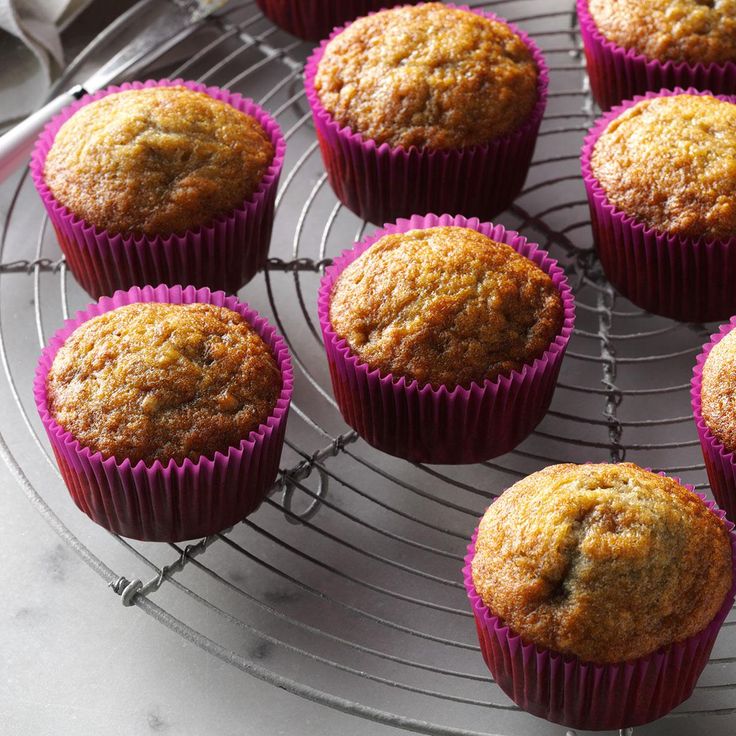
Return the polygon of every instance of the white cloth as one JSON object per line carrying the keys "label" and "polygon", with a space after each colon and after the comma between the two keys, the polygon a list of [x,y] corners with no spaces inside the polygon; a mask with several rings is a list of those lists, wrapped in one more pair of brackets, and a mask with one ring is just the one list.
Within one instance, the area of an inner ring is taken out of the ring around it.
{"label": "white cloth", "polygon": [[59,33],[61,24],[87,4],[90,0],[0,0],[0,28],[8,33],[0,33],[0,121],[13,119],[22,116],[35,109],[43,103],[51,83],[64,66],[63,51]]}

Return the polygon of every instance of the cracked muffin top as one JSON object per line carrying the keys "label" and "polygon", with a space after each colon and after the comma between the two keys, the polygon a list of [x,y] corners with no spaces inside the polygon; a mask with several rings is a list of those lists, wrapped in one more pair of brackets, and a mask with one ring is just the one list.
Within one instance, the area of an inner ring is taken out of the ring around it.
{"label": "cracked muffin top", "polygon": [[591,159],[591,169],[611,204],[648,226],[666,232],[694,238],[724,239],[736,236],[736,105],[710,96],[681,94],[642,100],[612,120],[595,144]]}
{"label": "cracked muffin top", "polygon": [[107,312],[80,325],[67,339],[54,358],[47,380],[48,407],[52,417],[84,446],[122,461],[143,462],[194,459],[236,446],[269,417],[280,394],[282,379],[271,350],[241,315],[230,309],[207,304],[135,303]]}
{"label": "cracked muffin top", "polygon": [[384,235],[341,273],[332,290],[329,315],[333,329],[364,362],[380,371],[417,380],[421,384],[466,386],[509,373],[542,354],[560,331],[563,321],[562,297],[548,274],[508,245],[499,243],[472,229],[461,227],[436,227]]}
{"label": "cracked muffin top", "polygon": [[134,89],[108,95],[77,110],[57,132],[45,162],[44,179],[55,198],[77,216],[98,227],[109,231],[165,235],[197,227],[240,206],[255,192],[274,156],[274,148],[266,132],[254,118],[209,95],[180,86]]}
{"label": "cracked muffin top", "polygon": [[640,657],[699,632],[714,619],[732,584],[731,544],[725,524],[713,514],[698,496],[670,478],[655,474],[630,463],[550,466],[517,482],[490,506],[480,524],[472,567],[473,584],[486,606],[525,640],[588,661],[603,663],[620,662]]}
{"label": "cracked muffin top", "polygon": [[651,59],[681,61],[691,64],[736,61],[736,0],[589,0],[589,11],[600,33],[607,39],[622,47],[631,49]]}
{"label": "cracked muffin top", "polygon": [[731,331],[712,348],[703,366],[701,390],[701,413],[706,424],[715,437],[720,440],[728,451],[736,451],[736,331]]}
{"label": "cracked muffin top", "polygon": [[447,7],[440,3],[429,3],[416,7],[398,7],[359,19],[330,41],[319,64],[315,79],[315,88],[322,104],[338,124],[377,142],[396,146],[441,149],[482,144],[516,130],[526,120],[537,102],[537,66],[527,45],[504,24],[469,11]]}

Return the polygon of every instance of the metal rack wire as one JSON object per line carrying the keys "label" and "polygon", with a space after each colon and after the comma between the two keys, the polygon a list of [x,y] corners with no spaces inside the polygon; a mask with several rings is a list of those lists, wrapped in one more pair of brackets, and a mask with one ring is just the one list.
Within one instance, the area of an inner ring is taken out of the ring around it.
{"label": "metal rack wire", "polygon": [[[290,146],[280,192],[271,258],[264,273],[240,294],[273,320],[290,345],[298,382],[279,482],[258,513],[229,531],[186,545],[150,545],[105,535],[70,507],[33,409],[29,383],[39,347],[64,318],[89,301],[70,277],[27,178],[23,177],[2,206],[8,213],[0,244],[0,355],[12,408],[0,421],[0,452],[28,496],[61,536],[101,575],[126,606],[134,604],[199,646],[248,673],[304,697],[377,722],[431,734],[562,734],[565,730],[522,714],[490,680],[480,657],[459,571],[467,539],[488,501],[521,476],[554,462],[628,459],[676,474],[704,490],[707,485],[687,398],[693,361],[711,326],[679,324],[643,313],[621,298],[605,280],[592,248],[586,201],[579,178],[578,155],[583,135],[595,116],[584,69],[572,0],[499,0],[469,5],[486,7],[519,24],[543,46],[552,72],[550,101],[527,186],[512,208],[497,219],[550,249],[566,268],[577,292],[578,321],[551,410],[532,436],[506,456],[475,466],[451,468],[410,464],[375,452],[342,422],[332,397],[316,321],[316,291],[320,273],[331,258],[373,228],[338,204],[325,179],[301,84],[301,68],[310,46],[294,40],[264,19],[252,1],[237,2],[196,29],[147,69],[144,77],[183,76],[230,88],[257,99],[278,118]],[[642,729],[651,734],[727,734],[736,729],[736,617],[730,615],[693,698],[659,724]],[[115,35],[112,28],[68,68],[67,81]],[[142,0],[120,23],[140,22],[150,6],[167,0]]]}

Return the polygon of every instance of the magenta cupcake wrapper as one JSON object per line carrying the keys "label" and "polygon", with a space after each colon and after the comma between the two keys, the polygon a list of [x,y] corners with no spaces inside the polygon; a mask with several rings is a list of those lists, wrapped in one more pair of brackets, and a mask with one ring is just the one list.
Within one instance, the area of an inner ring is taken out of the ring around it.
{"label": "magenta cupcake wrapper", "polygon": [[701,393],[703,368],[712,348],[732,330],[736,327],[736,317],[732,317],[729,323],[720,326],[719,331],[711,336],[710,341],[703,346],[703,350],[697,357],[691,382],[691,404],[711,489],[720,507],[724,509],[729,519],[736,520],[736,457],[709,429],[702,415]]}
{"label": "magenta cupcake wrapper", "polygon": [[[541,420],[549,407],[563,357],[573,329],[575,312],[574,297],[563,271],[547,253],[515,232],[506,230],[503,226],[458,216],[430,215],[402,219],[376,232],[336,259],[321,281],[318,298],[318,312],[336,401],[345,420],[370,444],[384,452],[416,462],[456,464],[480,462],[507,452],[521,442]],[[330,322],[329,305],[334,284],[344,269],[384,235],[436,226],[458,226],[473,229],[499,242],[506,243],[550,275],[563,300],[564,318],[560,332],[542,355],[518,371],[468,387],[436,388],[372,369],[352,352],[345,341],[336,334]]]}
{"label": "magenta cupcake wrapper", "polygon": [[[95,298],[137,285],[164,283],[182,283],[234,293],[254,276],[267,260],[274,215],[275,198],[285,152],[285,142],[277,123],[263,110],[250,100],[226,90],[178,79],[127,83],[109,87],[92,95],[88,95],[67,107],[48,124],[36,143],[30,163],[31,175],[45,207],[71,271],[85,290]],[[176,234],[151,236],[129,233],[112,233],[89,224],[57,201],[45,183],[43,172],[48,152],[60,127],[81,107],[112,93],[131,89],[182,85],[223,101],[256,119],[267,133],[274,147],[274,157],[255,193],[242,206],[199,227]]]}
{"label": "magenta cupcake wrapper", "polygon": [[365,139],[347,127],[340,127],[322,105],[314,85],[317,69],[328,42],[348,27],[337,28],[312,54],[305,67],[305,86],[329,182],[342,203],[364,219],[379,225],[420,212],[461,212],[484,219],[490,219],[507,208],[522,189],[532,158],[538,132],[547,102],[548,70],[544,57],[534,42],[516,27],[491,13],[451,4],[506,24],[530,49],[538,69],[538,100],[527,121],[516,131],[483,145],[445,150],[393,147]]}
{"label": "magenta cupcake wrapper", "polygon": [[730,95],[736,93],[736,63],[730,62],[705,64],[669,61],[664,62],[648,58],[632,49],[621,47],[608,40],[600,33],[588,9],[588,0],[577,0],[577,11],[592,94],[603,111],[639,95],[664,88],[691,87],[701,90],[709,90],[716,94]]}
{"label": "magenta cupcake wrapper", "polygon": [[715,515],[723,519],[728,529],[732,547],[733,584],[714,620],[702,631],[680,642],[661,648],[652,654],[622,663],[597,664],[526,642],[486,607],[473,585],[471,566],[478,529],[473,534],[463,570],[465,586],[472,608],[482,655],[497,684],[521,708],[534,715],[571,728],[590,730],[613,730],[642,725],[664,716],[690,696],[707,662],[721,626],[732,606],[736,592],[736,536],[733,524],[725,518],[725,513],[701,495],[697,494]]}
{"label": "magenta cupcake wrapper", "polygon": [[[316,42],[324,38],[337,26],[352,20],[371,11],[375,11],[398,3],[388,0],[256,0],[257,4],[264,14],[275,24],[293,35],[303,39]],[[400,4],[410,4],[409,0],[403,0]]]}
{"label": "magenta cupcake wrapper", "polygon": [[[639,96],[614,108],[597,120],[585,139],[581,156],[582,175],[590,208],[593,235],[599,257],[608,279],[622,294],[636,305],[656,314],[683,321],[701,322],[725,319],[736,312],[736,292],[732,284],[736,269],[736,237],[718,241],[687,237],[655,230],[621,211],[609,202],[604,190],[592,172],[591,161],[595,144],[610,122],[641,100],[686,93],[700,95],[710,94],[692,88],[685,90],[677,88]],[[736,103],[736,97],[718,96],[724,100]]]}
{"label": "magenta cupcake wrapper", "polygon": [[[179,541],[213,534],[238,522],[258,507],[276,479],[293,387],[293,375],[289,353],[283,340],[262,316],[234,297],[202,288],[160,285],[119,291],[90,305],[58,330],[41,354],[34,379],[34,395],[37,407],[66,485],[77,506],[100,525],[119,535],[149,541]],[[156,461],[149,465],[104,456],[83,446],[50,415],[47,402],[46,379],[56,353],[75,328],[90,318],[135,302],[207,303],[231,309],[243,316],[274,352],[282,377],[282,389],[271,416],[238,445],[193,461],[187,458],[181,463]]]}

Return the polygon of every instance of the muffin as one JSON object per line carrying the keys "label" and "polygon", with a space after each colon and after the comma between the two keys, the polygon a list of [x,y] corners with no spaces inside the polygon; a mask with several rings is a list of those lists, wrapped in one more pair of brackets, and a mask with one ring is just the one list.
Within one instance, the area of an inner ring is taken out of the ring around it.
{"label": "muffin", "polygon": [[736,335],[733,331],[736,319],[732,318],[728,324],[722,325],[717,333],[712,336],[697,359],[691,386],[692,407],[710,484],[713,494],[730,519],[736,518],[736,440],[736,356]]}
{"label": "muffin", "polygon": [[77,505],[99,523],[118,534],[151,541],[173,541],[215,533],[241,519],[256,508],[276,478],[293,380],[286,347],[266,322],[244,304],[220,292],[160,286],[122,292],[91,306],[58,332],[41,356],[34,386],[38,408],[67,485]]}
{"label": "muffin", "polygon": [[562,270],[538,247],[504,228],[459,217],[414,216],[375,233],[338,258],[322,280],[319,296],[319,313],[336,400],[345,420],[369,443],[385,452],[415,461],[439,463],[479,462],[507,451],[525,438],[542,418],[549,405],[574,319],[573,299]]}
{"label": "muffin", "polygon": [[126,85],[86,97],[60,114],[39,138],[32,163],[33,175],[72,270],[82,285],[95,296],[137,283],[188,282],[235,291],[252,277],[267,256],[275,188],[285,148],[276,124],[250,101],[224,91],[193,83],[164,82]]}
{"label": "muffin", "polygon": [[736,81],[736,1],[705,2],[697,0],[577,0],[578,14],[593,95],[604,111],[625,100],[646,92],[667,88],[692,86],[698,89],[723,94],[732,94]]}
{"label": "muffin", "polygon": [[251,116],[204,93],[180,86],[128,90],[108,95],[81,108],[61,126],[47,155],[44,168],[45,181],[56,200],[93,226],[113,233],[122,232],[151,235],[165,235],[194,228],[234,209],[255,192],[274,156],[274,148],[262,126]]}
{"label": "muffin", "polygon": [[107,312],[80,325],[56,353],[46,382],[50,414],[60,426],[91,451],[133,463],[190,459],[195,461],[202,455],[209,456],[237,445],[269,418],[281,390],[281,377],[272,351],[238,312],[209,304],[186,304],[136,303]]}
{"label": "muffin", "polygon": [[547,68],[537,46],[512,26],[490,14],[435,2],[386,10],[359,19],[337,32],[316,51],[307,63],[305,83],[329,180],[341,201],[363,218],[379,223],[419,211],[460,211],[481,217],[492,217],[510,204],[521,189],[528,170],[547,95]]}
{"label": "muffin", "polygon": [[627,103],[602,117],[587,136],[582,156],[582,168],[591,209],[593,232],[600,259],[610,281],[635,304],[658,314],[686,321],[718,320],[736,311],[736,298],[730,285],[736,266],[732,252],[736,239],[736,98],[719,98],[690,89],[648,95]]}
{"label": "muffin", "polygon": [[333,289],[330,304],[330,321],[335,332],[364,363],[382,373],[448,388],[491,380],[519,369],[542,354],[563,326],[562,296],[547,273],[507,244],[494,241],[486,235],[466,227],[442,226],[384,235],[340,274]]}
{"label": "muffin", "polygon": [[271,21],[293,35],[309,41],[318,41],[327,36],[336,26],[369,12],[378,10],[393,3],[383,0],[256,0],[257,5]]}
{"label": "muffin", "polygon": [[701,399],[702,416],[711,433],[732,453],[736,447],[736,335],[730,330],[720,341],[713,346],[703,366],[702,376]]}
{"label": "muffin", "polygon": [[[679,482],[628,463],[583,465],[565,464],[548,467],[517,482],[493,503],[482,519],[467,560],[466,581],[477,621],[482,650],[497,683],[522,707],[535,714],[580,729],[614,729],[638,725],[662,716],[690,695],[734,598],[734,526],[724,521],[723,514]],[[522,648],[535,649],[539,655],[519,667]],[[517,639],[521,644],[512,655],[507,646]],[[551,665],[555,659],[567,665],[557,670]]]}

